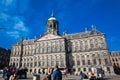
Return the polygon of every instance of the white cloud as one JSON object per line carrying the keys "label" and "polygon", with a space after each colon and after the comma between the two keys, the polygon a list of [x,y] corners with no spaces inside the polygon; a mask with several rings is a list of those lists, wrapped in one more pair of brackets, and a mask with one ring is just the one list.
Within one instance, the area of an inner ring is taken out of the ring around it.
{"label": "white cloud", "polygon": [[[9,37],[17,38],[25,36],[29,34],[29,29],[25,23],[24,21],[24,17],[22,16],[20,16],[16,15],[16,11],[19,13],[23,13],[27,10],[29,6],[29,1],[31,0],[0,0],[0,26],[8,28],[7,29],[6,36],[11,36]],[[12,16],[11,14],[12,12]],[[15,12],[15,16],[14,14]]]}
{"label": "white cloud", "polygon": [[5,13],[0,13],[0,26],[2,26],[8,28],[6,33],[8,37],[9,36],[12,37],[17,38],[28,35],[29,33],[29,29],[24,22],[24,18],[21,16],[11,16]]}
{"label": "white cloud", "polygon": [[19,38],[20,36],[20,32],[16,31],[8,31],[10,32],[5,32],[10,36],[15,38]]}
{"label": "white cloud", "polygon": [[23,21],[16,23],[14,27],[14,29],[16,29],[20,31],[28,31],[28,30],[25,26],[23,22],[21,22]]}
{"label": "white cloud", "polygon": [[3,4],[9,5],[13,4],[15,0],[5,0],[7,1],[3,0],[6,2]]}
{"label": "white cloud", "polygon": [[10,16],[2,12],[0,14],[0,19],[6,21],[10,18]]}
{"label": "white cloud", "polygon": [[14,5],[15,4],[17,0],[2,0],[0,1],[1,5],[8,6]]}
{"label": "white cloud", "polygon": [[14,22],[14,27],[13,28],[19,31],[28,32],[28,28],[26,27],[24,23],[20,18],[16,16],[14,19],[15,23]]}
{"label": "white cloud", "polygon": [[[29,7],[29,4],[30,0],[0,0],[0,11],[5,11],[9,13],[10,10],[12,13],[16,13],[16,11],[20,13],[24,13]],[[14,10],[15,10],[15,11],[14,12]]]}

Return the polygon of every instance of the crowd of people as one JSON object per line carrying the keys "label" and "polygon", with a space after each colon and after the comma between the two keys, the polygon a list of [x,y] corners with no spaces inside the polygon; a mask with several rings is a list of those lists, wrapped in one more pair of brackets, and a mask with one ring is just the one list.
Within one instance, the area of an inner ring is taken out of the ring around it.
{"label": "crowd of people", "polygon": [[43,80],[62,80],[62,72],[60,71],[58,66],[55,66],[54,70],[51,72],[50,69],[48,69],[48,73],[46,77],[44,75],[42,79]]}
{"label": "crowd of people", "polygon": [[[2,75],[3,80],[11,80],[26,79],[27,78],[27,74],[28,70],[27,68],[18,68],[11,66],[7,67],[6,66],[3,70],[3,77]],[[55,68],[51,70],[52,69],[48,68],[46,76],[42,76],[42,80],[62,80],[62,76],[64,75],[64,77],[67,77],[68,72],[67,68],[65,71],[64,69],[64,73],[60,70],[58,66],[55,66]],[[104,80],[100,78],[97,78],[94,74],[90,74],[89,76],[89,74],[87,75],[81,71],[80,70],[79,77],[80,75],[80,80],[88,79],[91,80]],[[43,74],[46,74],[44,72],[43,70]]]}
{"label": "crowd of people", "polygon": [[27,78],[27,73],[28,69],[26,68],[20,68],[16,69],[18,68],[11,66],[7,67],[6,66],[3,70],[3,77],[2,75],[3,80],[16,80],[24,78]]}
{"label": "crowd of people", "polygon": [[93,73],[86,74],[81,71],[80,70],[79,77],[80,75],[80,80],[88,79],[91,80],[105,80],[102,78],[104,77],[98,74],[97,76]]}

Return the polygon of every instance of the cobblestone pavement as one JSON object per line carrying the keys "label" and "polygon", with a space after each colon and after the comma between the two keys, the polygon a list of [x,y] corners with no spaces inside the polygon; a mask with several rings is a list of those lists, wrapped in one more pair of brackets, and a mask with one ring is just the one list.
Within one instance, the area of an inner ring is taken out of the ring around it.
{"label": "cobblestone pavement", "polygon": [[[79,76],[71,75],[66,76],[68,77],[63,76],[63,80],[80,80],[80,77]],[[116,75],[114,76],[106,76],[105,80],[120,80],[120,75]],[[28,78],[26,79],[18,79],[21,80],[33,80],[33,75],[28,75]],[[2,80],[2,76],[1,78],[2,75],[0,73],[0,80]],[[41,78],[44,76],[47,76],[45,75],[40,75],[40,79]]]}

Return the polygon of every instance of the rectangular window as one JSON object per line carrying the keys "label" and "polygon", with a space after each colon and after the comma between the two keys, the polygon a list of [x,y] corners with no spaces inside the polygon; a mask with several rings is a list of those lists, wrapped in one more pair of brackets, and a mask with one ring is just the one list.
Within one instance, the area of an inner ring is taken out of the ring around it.
{"label": "rectangular window", "polygon": [[101,64],[101,59],[99,59],[99,64]]}
{"label": "rectangular window", "polygon": [[41,62],[37,63],[40,65],[37,66],[41,66]]}
{"label": "rectangular window", "polygon": [[50,47],[47,48],[48,50],[49,53],[51,51],[50,48]]}
{"label": "rectangular window", "polygon": [[82,64],[85,65],[85,60],[82,60]]}
{"label": "rectangular window", "polygon": [[61,67],[64,67],[64,61],[61,61]]}
{"label": "rectangular window", "polygon": [[94,49],[94,45],[92,44],[90,44],[91,49]]}
{"label": "rectangular window", "polygon": [[89,59],[88,61],[88,65],[90,65],[91,64]]}
{"label": "rectangular window", "polygon": [[51,65],[54,66],[54,61],[53,62],[52,60]]}
{"label": "rectangular window", "polygon": [[77,65],[80,65],[80,61],[77,61]]}
{"label": "rectangular window", "polygon": [[45,64],[45,62],[42,62],[42,66],[46,65]]}
{"label": "rectangular window", "polygon": [[50,62],[48,60],[47,62],[47,66],[50,66]]}
{"label": "rectangular window", "polygon": [[78,68],[78,72],[79,71],[82,69]]}
{"label": "rectangular window", "polygon": [[27,67],[29,67],[29,63],[27,63]]}
{"label": "rectangular window", "polygon": [[59,66],[59,61],[56,61],[56,65]]}
{"label": "rectangular window", "polygon": [[30,66],[31,68],[33,65],[33,63],[31,63]]}
{"label": "rectangular window", "polygon": [[96,65],[96,59],[94,59],[93,62],[94,65]]}
{"label": "rectangular window", "polygon": [[37,62],[36,63],[35,61],[34,66],[37,66]]}
{"label": "rectangular window", "polygon": [[111,68],[107,67],[107,71],[110,71],[110,69]]}
{"label": "rectangular window", "polygon": [[105,64],[108,64],[108,59],[103,59],[105,60]]}

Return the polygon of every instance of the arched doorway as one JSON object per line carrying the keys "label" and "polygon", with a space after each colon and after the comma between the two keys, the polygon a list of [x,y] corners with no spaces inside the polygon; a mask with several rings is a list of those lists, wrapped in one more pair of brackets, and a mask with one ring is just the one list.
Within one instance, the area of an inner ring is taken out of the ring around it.
{"label": "arched doorway", "polygon": [[41,74],[41,69],[38,69],[38,73]]}
{"label": "arched doorway", "polygon": [[36,69],[34,69],[34,73],[36,73]]}

